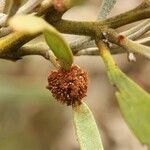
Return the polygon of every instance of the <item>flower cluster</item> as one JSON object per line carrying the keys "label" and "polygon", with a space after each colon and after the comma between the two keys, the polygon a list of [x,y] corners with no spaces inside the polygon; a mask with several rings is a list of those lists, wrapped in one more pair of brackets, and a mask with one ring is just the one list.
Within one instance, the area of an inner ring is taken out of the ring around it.
{"label": "flower cluster", "polygon": [[84,71],[76,65],[73,65],[69,71],[62,70],[62,69],[55,71],[51,71],[48,77],[48,84],[47,89],[49,89],[54,97],[59,101],[68,105],[76,106],[81,104],[82,99],[86,96],[88,84],[88,77],[87,72]]}

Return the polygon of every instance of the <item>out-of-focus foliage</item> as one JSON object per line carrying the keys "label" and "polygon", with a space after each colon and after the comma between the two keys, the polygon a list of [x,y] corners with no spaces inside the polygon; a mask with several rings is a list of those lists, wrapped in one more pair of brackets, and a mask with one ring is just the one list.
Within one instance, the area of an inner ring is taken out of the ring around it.
{"label": "out-of-focus foliage", "polygon": [[[8,80],[7,77],[0,76],[1,80],[0,88],[0,149],[3,150],[47,150],[55,146],[56,139],[60,136],[63,131],[63,128],[66,124],[66,120],[64,116],[64,110],[61,106],[56,104],[48,91],[44,87],[40,89],[40,84],[32,83],[33,79],[22,76],[22,79],[18,77],[18,79],[14,78],[10,76]],[[13,84],[17,81],[17,84]]]}

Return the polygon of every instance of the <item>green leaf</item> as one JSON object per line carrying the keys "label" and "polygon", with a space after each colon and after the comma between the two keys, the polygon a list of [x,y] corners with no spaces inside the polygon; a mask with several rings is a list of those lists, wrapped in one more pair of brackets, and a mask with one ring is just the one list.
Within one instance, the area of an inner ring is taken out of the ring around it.
{"label": "green leaf", "polygon": [[61,35],[56,29],[41,18],[30,15],[22,16],[21,14],[20,16],[16,16],[11,19],[10,19],[9,23],[12,28],[17,31],[24,32],[28,34],[34,35],[39,33],[43,32],[45,38],[48,45],[51,49],[60,62],[60,63],[65,70],[71,69],[70,68],[73,62],[73,56],[72,52],[69,47],[67,43]]}
{"label": "green leaf", "polygon": [[57,33],[59,32],[53,32],[49,33],[48,30],[45,30],[44,33],[45,38],[47,43],[49,46],[53,51],[53,52],[58,59],[60,60],[61,64],[65,70],[69,70],[73,62],[73,55],[71,50],[70,49],[70,48],[63,38],[60,36],[61,35]]}
{"label": "green leaf", "polygon": [[101,45],[100,49],[101,51],[101,55],[103,59],[106,66],[108,75],[111,82],[117,89],[116,96],[121,110],[123,115],[129,126],[141,142],[141,143],[146,144],[149,146],[150,144],[150,98],[150,94],[145,91],[133,81],[124,74],[116,65],[110,53],[107,49],[105,45]]}
{"label": "green leaf", "polygon": [[81,149],[82,150],[103,150],[103,148],[101,138],[96,124],[93,116],[92,113],[88,107],[84,102],[82,105],[77,108],[74,108],[73,111],[74,119],[75,129],[78,141],[80,145]]}
{"label": "green leaf", "polygon": [[113,8],[116,2],[116,0],[103,0],[100,10],[99,17],[98,15],[98,20],[103,19],[105,19],[109,14]]}

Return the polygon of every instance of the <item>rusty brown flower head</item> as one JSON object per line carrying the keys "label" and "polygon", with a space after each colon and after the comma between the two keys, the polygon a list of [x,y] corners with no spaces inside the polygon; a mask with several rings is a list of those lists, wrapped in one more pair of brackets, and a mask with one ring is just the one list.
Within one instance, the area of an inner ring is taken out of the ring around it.
{"label": "rusty brown flower head", "polygon": [[54,97],[59,101],[62,103],[66,103],[68,105],[76,106],[81,104],[82,99],[86,96],[88,83],[88,79],[87,72],[84,71],[76,65],[73,65],[69,71],[66,71],[61,69],[57,71],[51,71],[48,77],[48,85],[47,87],[51,92],[53,96]]}

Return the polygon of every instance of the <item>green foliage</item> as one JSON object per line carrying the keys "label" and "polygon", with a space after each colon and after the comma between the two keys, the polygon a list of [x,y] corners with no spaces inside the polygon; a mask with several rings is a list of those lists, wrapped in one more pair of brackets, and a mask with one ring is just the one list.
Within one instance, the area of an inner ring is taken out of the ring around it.
{"label": "green foliage", "polygon": [[69,47],[67,43],[61,35],[54,27],[50,25],[45,21],[41,18],[30,15],[25,15],[27,16],[17,16],[12,18],[9,22],[13,29],[14,29],[21,32],[26,32],[33,35],[39,33],[43,32],[47,43],[48,45],[51,49],[60,62],[60,63],[65,70],[68,70],[72,64],[73,62],[73,56],[72,52]]}
{"label": "green foliage", "polygon": [[[57,144],[53,144],[59,139],[60,135],[64,133],[64,128],[67,123],[67,119],[64,114],[65,114],[65,108],[55,103],[53,98],[48,91],[43,87],[43,83],[41,83],[42,79],[40,77],[40,82],[30,82],[34,80],[35,76],[33,75],[29,77],[24,76],[15,76],[17,75],[6,76],[0,75],[0,115],[0,150],[42,150],[49,149],[46,147],[50,147],[50,149],[58,149]],[[57,130],[61,128],[61,130]]]}
{"label": "green foliage", "polygon": [[117,90],[116,94],[119,105],[124,117],[126,120],[128,124],[135,134],[143,144],[145,144],[150,145],[150,116],[149,118],[150,110],[150,95],[140,87],[134,82],[125,75],[116,65],[113,60],[111,55],[107,49],[104,45],[102,45],[101,50],[101,55],[105,63],[107,70],[108,75],[111,82],[115,87],[116,85]]}
{"label": "green foliage", "polygon": [[77,108],[75,108],[73,109],[74,121],[76,133],[78,141],[80,144],[80,146],[81,150],[103,150],[103,148],[100,135],[96,124],[93,116],[92,113],[88,107],[84,102],[82,105]]}

